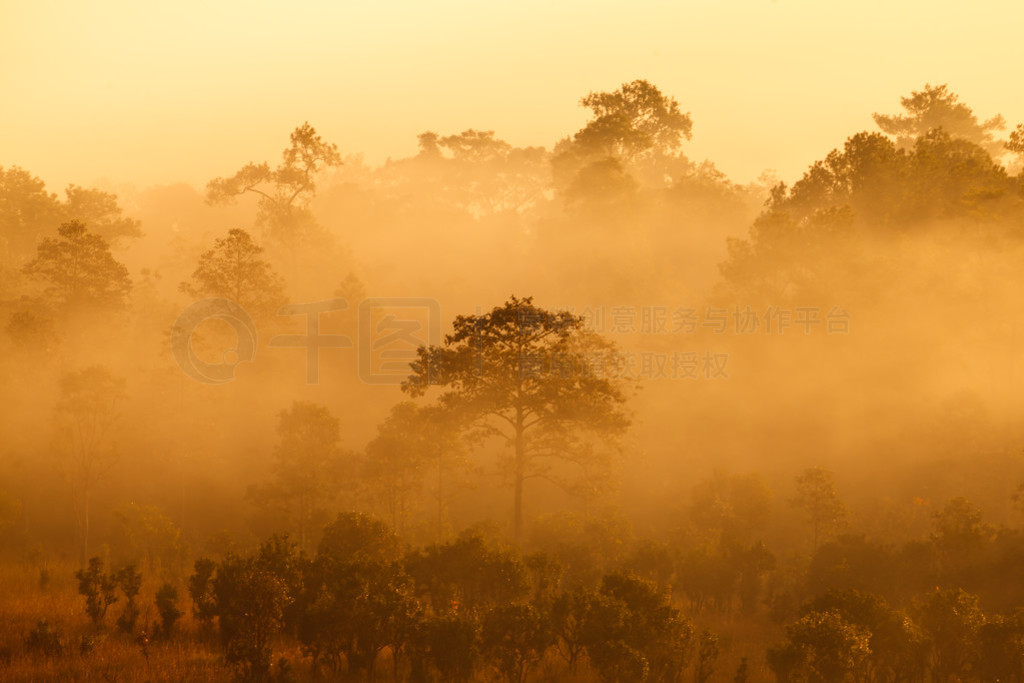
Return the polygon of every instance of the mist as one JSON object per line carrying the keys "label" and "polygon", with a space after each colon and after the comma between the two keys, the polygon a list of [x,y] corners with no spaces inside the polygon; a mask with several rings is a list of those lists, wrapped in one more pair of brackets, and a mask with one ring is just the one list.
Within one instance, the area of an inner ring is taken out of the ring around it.
{"label": "mist", "polygon": [[541,109],[578,105],[568,128],[528,143],[495,127],[422,128],[386,148],[409,151],[384,157],[335,140],[336,119],[246,129],[247,148],[214,145],[176,180],[74,178],[63,185],[0,154],[0,614],[0,672],[13,680],[61,680],[116,674],[119,680],[683,680],[1017,680],[1024,669],[1021,569],[1024,477],[1020,270],[1024,254],[1024,127],[991,111],[976,112],[951,84],[919,83],[814,151],[807,166],[784,178],[772,170],[738,181],[693,151],[704,124],[680,93],[638,77],[530,103]]}

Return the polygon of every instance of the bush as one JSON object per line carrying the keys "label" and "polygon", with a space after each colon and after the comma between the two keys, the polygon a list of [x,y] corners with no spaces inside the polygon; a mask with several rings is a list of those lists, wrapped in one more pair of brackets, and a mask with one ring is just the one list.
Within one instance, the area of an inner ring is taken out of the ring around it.
{"label": "bush", "polygon": [[26,638],[25,646],[28,651],[40,653],[48,657],[57,657],[62,653],[65,647],[64,637],[45,619],[39,621]]}
{"label": "bush", "polygon": [[75,575],[79,582],[78,590],[86,599],[86,611],[95,625],[101,625],[109,606],[117,601],[117,582],[115,576],[104,573],[104,561],[98,557],[90,558],[88,569],[76,571]]}
{"label": "bush", "polygon": [[208,628],[216,614],[216,599],[214,594],[213,581],[216,568],[216,564],[213,560],[206,558],[200,558],[195,561],[193,574],[188,580],[188,590],[193,602],[193,614],[203,627]]}
{"label": "bush", "polygon": [[141,574],[134,565],[129,564],[117,572],[113,577],[126,597],[126,605],[117,622],[118,627],[126,633],[131,634],[134,630],[139,614],[139,609],[136,602],[136,598],[141,588],[142,580]]}
{"label": "bush", "polygon": [[160,633],[165,637],[169,637],[177,620],[183,615],[183,612],[177,608],[178,591],[176,587],[169,583],[164,583],[159,589],[156,594],[156,606],[161,619]]}
{"label": "bush", "polygon": [[272,644],[284,625],[284,611],[293,601],[286,580],[279,575],[282,563],[278,551],[283,543],[278,539],[273,539],[263,545],[255,557],[228,556],[217,568],[213,586],[216,614],[219,619],[220,633],[228,663],[234,666],[243,679],[264,680],[269,675],[272,662]]}

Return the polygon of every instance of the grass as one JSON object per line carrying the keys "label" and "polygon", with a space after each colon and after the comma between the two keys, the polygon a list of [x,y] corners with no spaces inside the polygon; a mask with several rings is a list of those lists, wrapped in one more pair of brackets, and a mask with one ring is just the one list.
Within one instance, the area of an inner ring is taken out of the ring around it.
{"label": "grass", "polygon": [[[200,638],[199,625],[191,616],[191,601],[183,578],[171,582],[178,586],[179,608],[184,612],[171,639],[151,638],[144,649],[136,634],[158,620],[154,594],[164,579],[145,574],[139,598],[140,616],[135,635],[124,634],[115,624],[124,606],[123,596],[109,608],[101,627],[95,627],[84,612],[84,599],[78,592],[74,573],[78,566],[67,564],[48,568],[51,579],[46,586],[40,586],[40,569],[27,564],[0,564],[0,681],[113,681],[129,683],[147,681],[233,681],[233,670],[226,663],[216,639]],[[748,658],[748,681],[772,681],[764,657],[765,648],[784,639],[784,629],[761,614],[754,618],[708,611],[694,619],[697,630],[709,628],[720,637],[720,652],[711,681],[731,682],[742,657]],[[583,683],[597,679],[583,661],[577,674],[571,675],[559,655],[552,649],[529,676],[529,681]],[[274,647],[274,663],[284,656],[290,663],[296,680],[317,680],[296,642],[285,638]],[[27,647],[28,636],[44,618],[60,636],[62,644],[59,654],[49,654]],[[378,661],[377,680],[383,682],[392,680],[390,655],[385,652]],[[492,670],[482,666],[475,680],[492,680]],[[334,675],[322,668],[320,679]]]}
{"label": "grass", "polygon": [[[76,680],[133,682],[138,681],[231,680],[232,674],[219,652],[213,650],[198,638],[197,627],[187,609],[187,591],[179,584],[179,606],[186,614],[177,622],[175,638],[168,640],[151,640],[144,651],[136,636],[123,633],[114,624],[123,607],[123,598],[109,608],[102,627],[94,626],[84,612],[84,600],[78,593],[73,566],[59,566],[48,569],[52,580],[44,587],[40,585],[40,569],[25,565],[2,565],[0,569],[0,679],[14,681],[59,681]],[[28,636],[41,620],[46,620],[60,637],[60,654],[51,654],[27,647]],[[158,619],[153,596],[161,581],[146,579],[138,598],[141,614],[137,631]]]}

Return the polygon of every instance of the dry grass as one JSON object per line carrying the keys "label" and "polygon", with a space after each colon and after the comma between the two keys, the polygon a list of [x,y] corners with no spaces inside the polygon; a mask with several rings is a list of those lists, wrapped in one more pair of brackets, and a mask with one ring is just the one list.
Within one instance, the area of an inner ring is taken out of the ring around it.
{"label": "dry grass", "polygon": [[[169,640],[151,639],[144,651],[136,636],[124,634],[114,625],[123,607],[123,598],[109,608],[102,628],[97,629],[84,613],[84,599],[78,594],[73,565],[50,567],[51,580],[45,588],[40,586],[38,568],[25,565],[0,564],[0,681],[115,681],[127,683],[149,681],[232,681],[234,672],[227,666],[217,644],[201,639],[192,616],[185,582],[179,580],[179,608],[186,614],[179,620],[174,637]],[[697,616],[697,629],[709,628],[720,636],[720,654],[711,681],[731,682],[742,657],[747,657],[749,682],[772,680],[764,659],[765,648],[783,639],[783,628],[761,616],[752,619],[710,612]],[[566,670],[565,663],[553,649],[533,671],[530,680],[541,682],[589,682],[597,679],[583,659],[575,676]],[[25,641],[41,619],[48,621],[62,638],[61,654],[51,655],[29,649]],[[296,681],[314,680],[309,659],[303,657],[297,643],[285,640],[275,646],[274,661],[282,657],[289,659]],[[138,600],[141,610],[138,628],[156,621],[155,591],[163,581],[146,575]],[[385,652],[378,661],[377,680],[383,683],[392,680],[390,655]],[[491,680],[492,671],[483,666],[477,680]],[[330,672],[320,670],[329,680]]]}
{"label": "dry grass", "polygon": [[[120,632],[114,624],[123,606],[123,598],[109,608],[102,628],[97,629],[84,613],[84,600],[78,593],[73,565],[49,568],[51,579],[47,586],[41,588],[39,568],[22,565],[0,565],[0,679],[18,681],[56,681],[79,680],[112,681],[168,681],[231,680],[231,672],[219,654],[197,638],[187,605],[187,591],[179,585],[179,606],[186,614],[178,623],[179,631],[171,641],[152,640],[144,650],[136,637]],[[28,636],[40,620],[45,619],[61,638],[60,654],[50,654],[30,649],[27,645]],[[138,629],[158,619],[153,600],[159,581],[147,579],[139,596],[141,614]]]}

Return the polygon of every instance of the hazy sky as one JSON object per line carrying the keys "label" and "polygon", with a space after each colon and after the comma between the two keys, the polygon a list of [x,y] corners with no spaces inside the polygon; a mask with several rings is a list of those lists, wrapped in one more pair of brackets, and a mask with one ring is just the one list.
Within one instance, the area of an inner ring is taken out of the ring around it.
{"label": "hazy sky", "polygon": [[162,3],[0,0],[0,166],[19,165],[42,177],[54,191],[69,182],[92,183],[100,179],[144,185],[184,180],[200,185],[251,160],[276,159],[293,128],[307,120],[345,153],[363,152],[371,163],[414,153],[416,134],[428,129],[447,134],[470,128],[491,129],[514,144],[550,145],[581,127],[586,117],[577,100],[590,90],[610,90],[631,79],[646,78],[677,99],[694,118],[694,137],[685,150],[692,158],[710,158],[736,181],[749,181],[769,167],[788,180],[852,133],[872,126],[871,111],[895,112],[900,96],[927,83],[945,82],[984,118],[1001,112],[1012,125],[1024,120],[1022,24],[1024,3],[868,0],[566,1],[443,1],[231,2],[180,0]]}

